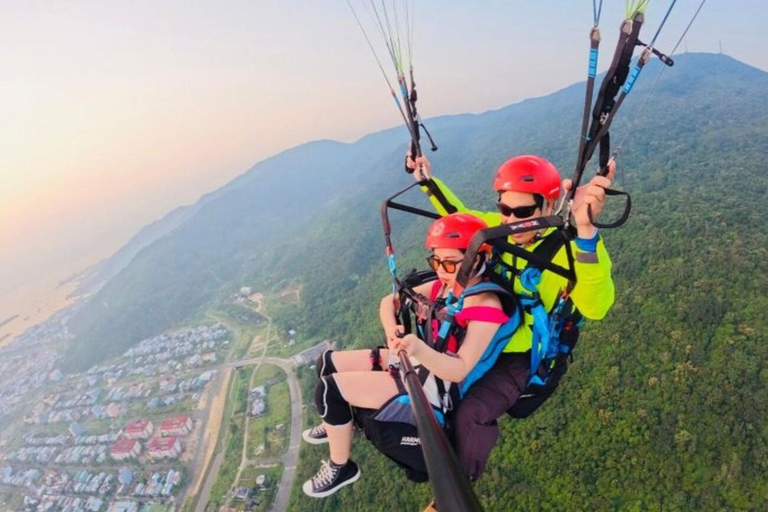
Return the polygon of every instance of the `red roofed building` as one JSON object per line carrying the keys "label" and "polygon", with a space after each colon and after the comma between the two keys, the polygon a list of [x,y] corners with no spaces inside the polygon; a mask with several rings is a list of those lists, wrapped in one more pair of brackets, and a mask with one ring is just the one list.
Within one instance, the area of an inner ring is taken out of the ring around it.
{"label": "red roofed building", "polygon": [[159,434],[162,436],[184,436],[190,433],[193,425],[190,417],[186,416],[177,416],[175,417],[170,417],[163,421],[159,430]]}
{"label": "red roofed building", "polygon": [[136,439],[120,439],[114,443],[110,449],[110,455],[114,460],[119,461],[131,458],[136,458],[141,452],[141,445]]}
{"label": "red roofed building", "polygon": [[175,437],[158,437],[153,439],[148,446],[148,453],[153,459],[170,458],[176,458],[182,453],[182,447],[179,438],[174,436]]}
{"label": "red roofed building", "polygon": [[142,419],[129,422],[124,429],[125,436],[129,439],[148,439],[152,434],[154,430],[153,424],[148,420]]}

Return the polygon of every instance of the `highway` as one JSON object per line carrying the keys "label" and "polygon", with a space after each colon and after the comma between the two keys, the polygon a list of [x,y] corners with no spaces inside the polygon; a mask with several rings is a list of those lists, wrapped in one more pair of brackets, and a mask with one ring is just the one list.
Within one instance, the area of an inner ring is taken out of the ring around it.
{"label": "highway", "polygon": [[303,426],[303,413],[301,391],[298,379],[293,371],[293,364],[287,360],[272,358],[265,358],[263,362],[279,365],[286,371],[288,378],[291,402],[291,426],[289,447],[287,452],[283,457],[284,471],[278,487],[277,495],[271,512],[285,512],[295,477],[296,465],[301,444],[301,433]]}

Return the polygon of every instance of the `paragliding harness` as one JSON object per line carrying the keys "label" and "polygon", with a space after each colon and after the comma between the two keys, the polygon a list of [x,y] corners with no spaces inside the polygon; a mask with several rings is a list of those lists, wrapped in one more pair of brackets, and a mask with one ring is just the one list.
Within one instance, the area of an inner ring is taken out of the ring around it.
{"label": "paragliding harness", "polygon": [[[523,311],[531,312],[535,318],[544,319],[536,330],[536,345],[531,353],[532,367],[538,369],[531,378],[524,397],[509,413],[522,418],[530,414],[552,394],[567,367],[567,357],[577,340],[580,317],[574,312],[566,292],[550,315],[546,313],[536,291],[530,288],[532,296],[518,298],[512,293],[513,283],[505,279],[502,272],[489,272],[489,281],[465,288],[471,277],[472,263],[487,244],[493,248],[494,256],[486,263],[491,267],[503,264],[499,255],[505,252],[530,262],[524,271],[551,271],[575,284],[574,258],[563,218],[554,214],[481,230],[473,236],[456,278],[455,295],[445,300],[446,317],[442,318],[434,348],[444,352],[450,336],[458,334],[454,316],[459,313],[468,294],[491,292],[499,295],[511,320],[501,326],[473,372],[458,386],[445,387],[439,380],[435,381],[442,406],[435,409],[435,415],[450,433],[450,413],[453,407],[475,382],[491,368],[520,324]],[[433,321],[441,305],[413,291],[417,286],[435,278],[433,271],[411,272],[402,280],[398,278],[388,212],[389,208],[437,220],[441,215],[394,201],[419,183],[414,183],[382,202],[381,215],[395,302],[399,322],[409,333],[414,322],[419,335],[424,340],[433,339]],[[423,455],[417,442],[418,437],[407,393],[401,388],[401,393],[373,414],[369,414],[358,423],[380,451],[405,468],[408,476],[416,482],[427,477],[423,469]],[[546,230],[556,228],[532,252],[509,242],[509,238],[517,233]],[[552,258],[561,248],[565,248],[568,268],[552,263]],[[383,366],[375,348],[372,352],[372,365]],[[549,326],[549,318],[558,319]],[[414,446],[403,446],[410,440]]]}
{"label": "paragliding harness", "polygon": [[[432,271],[418,271],[414,270],[405,276],[400,283],[398,292],[399,302],[398,318],[406,334],[416,332],[421,339],[433,341],[432,347],[440,353],[457,352],[467,331],[456,322],[456,317],[462,310],[465,299],[483,293],[493,293],[498,296],[510,317],[498,330],[478,362],[466,378],[459,384],[448,383],[431,373],[423,366],[417,367],[417,376],[423,388],[430,388],[436,393],[439,404],[432,403],[432,410],[438,422],[449,435],[453,425],[452,418],[455,406],[468,389],[493,366],[512,335],[519,325],[521,316],[513,294],[500,284],[490,280],[484,281],[467,288],[456,298],[451,294],[445,299],[438,298],[440,288],[434,287],[431,296],[427,297],[415,291],[417,286],[436,280],[436,274]],[[405,469],[406,475],[411,481],[422,482],[429,480],[410,398],[403,384],[398,364],[390,364],[387,369],[394,379],[398,387],[398,393],[375,411],[356,411],[356,419],[366,436],[380,452]],[[375,348],[371,355],[379,352]]]}
{"label": "paragliding harness", "polygon": [[[533,317],[530,363],[531,373],[527,383],[527,387],[512,407],[507,411],[510,416],[522,419],[530,416],[553,395],[573,358],[573,352],[579,337],[579,330],[583,322],[583,317],[574,306],[570,298],[571,283],[561,292],[552,309],[548,312],[542,303],[538,289],[541,279],[542,271],[536,263],[530,261],[522,271],[500,262],[500,266],[520,279],[521,284],[528,293],[519,295],[518,301],[522,310]],[[565,244],[570,243],[568,238],[559,231],[555,231],[543,239],[532,252],[537,258],[551,261]],[[509,288],[514,285],[510,281]]]}
{"label": "paragliding harness", "polygon": [[[468,389],[492,367],[521,321],[521,312],[514,295],[494,272],[488,272],[488,279],[468,287],[476,258],[481,252],[482,242],[474,246],[475,236],[465,254],[454,290],[444,300],[439,298],[439,288],[434,287],[429,298],[416,291],[418,287],[437,278],[434,271],[412,271],[403,278],[399,279],[391,235],[389,208],[432,219],[439,219],[441,215],[394,201],[401,195],[419,184],[414,182],[381,203],[381,217],[393,290],[394,305],[398,323],[406,334],[415,332],[421,339],[431,343],[437,352],[457,352],[466,331],[458,324],[456,317],[461,312],[468,297],[483,293],[494,293],[500,298],[504,311],[510,317],[499,328],[478,362],[462,383],[455,385],[447,384],[422,366],[416,373],[422,387],[431,386],[437,398],[431,405],[436,420],[449,434],[452,427],[452,414],[455,406]],[[404,468],[409,479],[420,483],[428,479],[426,466],[410,398],[403,385],[398,364],[391,364],[387,369],[393,376],[400,392],[376,411],[357,409],[355,415],[356,423],[379,451]],[[379,348],[371,351],[372,369],[383,368]]]}
{"label": "paragliding harness", "polygon": [[[584,319],[570,299],[570,293],[576,282],[574,275],[556,301],[551,311],[546,311],[538,291],[542,271],[541,260],[551,261],[563,246],[568,250],[569,266],[573,268],[570,244],[575,235],[573,227],[567,219],[565,224],[546,237],[531,253],[535,256],[521,272],[514,268],[509,269],[519,278],[522,286],[528,293],[519,297],[519,302],[524,311],[533,317],[531,360],[531,372],[526,389],[514,405],[506,412],[514,418],[527,418],[553,395],[573,358],[573,354]],[[648,1],[641,1],[628,8],[628,17],[622,22],[619,38],[611,64],[601,84],[596,101],[592,104],[600,41],[599,20],[602,7],[593,3],[595,19],[590,35],[589,68],[579,150],[571,188],[562,204],[570,209],[574,193],[578,187],[587,164],[599,146],[599,175],[607,176],[609,163],[620,151],[621,145],[611,154],[609,129],[616,113],[631,90],[645,64],[655,55],[667,66],[674,66],[674,61],[653,46],[674,4],[671,5],[650,44],[646,45],[638,38],[644,19],[643,11]],[[597,228],[618,228],[627,221],[631,212],[631,196],[626,192],[606,188],[606,196],[626,196],[626,207],[620,218],[612,222],[602,223],[592,220],[592,210],[588,206],[588,215]],[[633,53],[637,45],[645,47],[634,69],[630,74]],[[566,211],[564,218],[569,219],[571,211]]]}

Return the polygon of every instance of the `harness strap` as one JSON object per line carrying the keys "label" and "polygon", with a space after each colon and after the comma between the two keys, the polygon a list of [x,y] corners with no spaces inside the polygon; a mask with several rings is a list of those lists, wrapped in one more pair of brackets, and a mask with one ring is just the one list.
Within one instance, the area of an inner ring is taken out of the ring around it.
{"label": "harness strap", "polygon": [[[512,296],[511,292],[498,284],[491,281],[483,281],[465,289],[459,297],[455,298],[451,293],[446,300],[447,315],[440,326],[435,346],[435,349],[441,352],[445,351],[450,333],[457,321],[457,316],[459,316],[463,310],[463,303],[466,298],[475,295],[483,293],[495,293],[501,297],[506,296]],[[496,322],[500,324],[505,322]]]}
{"label": "harness strap", "polygon": [[398,394],[406,394],[407,396],[407,391],[403,382],[403,380],[400,375],[400,371],[399,367],[395,367],[390,365],[388,372],[390,376],[394,379],[398,392]]}
{"label": "harness strap", "polygon": [[[554,358],[559,350],[557,342],[560,338],[561,322],[564,317],[575,310],[569,296],[573,283],[569,281],[567,285],[555,303],[551,312],[546,310],[539,294],[539,287],[543,271],[533,264],[529,263],[519,275],[521,285],[531,295],[522,295],[519,299],[522,308],[533,317],[531,356],[531,376],[528,384],[544,385],[547,378],[546,372],[543,378],[540,373],[542,361]],[[545,238],[533,251],[544,257],[551,260],[561,248],[570,249],[570,242],[564,233],[555,232]]]}
{"label": "harness strap", "polygon": [[631,212],[632,205],[631,196],[626,192],[608,188],[610,189],[604,189],[607,196],[626,196],[625,210],[619,219],[613,222],[603,223],[594,220],[592,217],[591,205],[588,205],[588,213],[590,220],[595,227],[603,229],[608,229],[620,227],[622,225],[628,220]]}
{"label": "harness strap", "polygon": [[461,312],[456,315],[456,322],[461,326],[466,326],[469,321],[476,321],[492,323],[503,324],[509,320],[509,316],[499,309],[494,307],[486,306],[472,306],[463,309]]}
{"label": "harness strap", "polygon": [[[498,284],[490,281],[483,281],[465,289],[459,297],[454,297],[451,293],[446,300],[447,316],[440,325],[438,337],[434,349],[440,352],[445,352],[451,334],[458,324],[462,328],[470,320],[486,321],[500,324],[504,324],[509,321],[509,317],[500,309],[484,306],[474,306],[464,309],[463,305],[465,298],[482,293],[495,293],[500,296],[513,296],[510,292]],[[458,386],[446,386],[442,379],[435,375],[435,381],[442,410],[444,415],[453,409],[453,404],[457,403],[463,393]],[[493,350],[497,355],[500,350]]]}
{"label": "harness strap", "polygon": [[440,292],[442,287],[442,285],[439,279],[436,279],[433,284],[431,289],[430,294],[429,300],[433,303],[437,301]]}
{"label": "harness strap", "polygon": [[426,187],[429,195],[435,197],[440,204],[446,211],[449,215],[458,211],[457,207],[450,202],[436,183],[431,179],[420,181],[419,184]]}
{"label": "harness strap", "polygon": [[377,346],[372,349],[371,348],[370,357],[371,366],[373,371],[382,371],[383,369],[381,365],[380,347]]}
{"label": "harness strap", "polygon": [[551,330],[550,319],[539,296],[538,287],[541,280],[541,271],[533,267],[526,267],[520,277],[521,283],[526,290],[531,292],[532,296],[521,296],[519,299],[523,309],[533,316],[531,359],[531,375],[530,382],[544,384],[537,374],[542,361],[549,353],[551,342]]}

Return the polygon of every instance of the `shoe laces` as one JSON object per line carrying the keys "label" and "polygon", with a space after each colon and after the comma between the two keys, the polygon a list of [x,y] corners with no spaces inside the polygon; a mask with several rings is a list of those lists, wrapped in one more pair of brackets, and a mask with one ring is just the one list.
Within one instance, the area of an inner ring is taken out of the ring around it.
{"label": "shoe laces", "polygon": [[326,430],[323,425],[320,425],[313,427],[310,432],[310,436],[315,437],[319,437],[325,435],[326,435]]}
{"label": "shoe laces", "polygon": [[313,485],[317,488],[325,487],[333,481],[338,471],[338,468],[333,468],[329,461],[322,461],[321,468],[318,472],[312,479]]}

